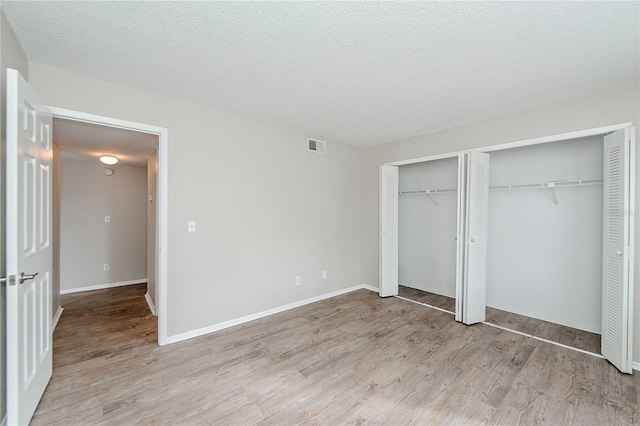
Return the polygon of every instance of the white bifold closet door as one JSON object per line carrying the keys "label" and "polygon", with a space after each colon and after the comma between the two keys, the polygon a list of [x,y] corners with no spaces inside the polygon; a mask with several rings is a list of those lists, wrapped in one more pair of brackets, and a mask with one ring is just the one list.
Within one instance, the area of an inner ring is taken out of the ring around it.
{"label": "white bifold closet door", "polygon": [[464,229],[463,236],[464,245],[463,249],[462,276],[462,322],[469,325],[484,321],[486,312],[486,286],[487,264],[489,173],[489,154],[478,152],[470,152],[466,157],[464,169],[462,173],[464,180],[464,201],[462,223]]}
{"label": "white bifold closet door", "polygon": [[[457,236],[458,243],[456,273],[456,320],[469,325],[484,321],[486,308],[486,282],[487,260],[489,170],[489,155],[485,153],[473,152],[459,155],[458,205],[457,210],[458,219]],[[383,297],[398,295],[399,272],[398,259],[398,193],[399,171],[397,166],[382,165],[380,169],[380,251],[379,294]]]}
{"label": "white bifold closet door", "polygon": [[603,274],[601,353],[623,373],[632,373],[632,322],[633,318],[632,305],[633,280],[631,260],[633,247],[633,222],[629,213],[633,205],[633,187],[634,171],[632,165],[634,146],[632,139],[634,129],[629,127],[604,136],[604,153],[603,196],[604,204],[603,227]]}
{"label": "white bifold closet door", "polygon": [[467,185],[468,155],[461,152],[458,156],[458,196],[457,205],[456,260],[456,289],[455,312],[455,321],[463,322],[463,297],[465,289],[464,283],[466,243],[465,245],[466,217]]}
{"label": "white bifold closet door", "polygon": [[399,271],[398,259],[399,247],[398,240],[399,170],[397,166],[390,166],[382,165],[380,169],[380,246],[379,296],[385,297],[398,295]]}

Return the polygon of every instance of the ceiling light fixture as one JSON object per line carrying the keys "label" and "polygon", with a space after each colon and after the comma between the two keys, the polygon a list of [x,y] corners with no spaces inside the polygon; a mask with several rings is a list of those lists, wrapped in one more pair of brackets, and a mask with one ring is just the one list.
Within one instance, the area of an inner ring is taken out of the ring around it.
{"label": "ceiling light fixture", "polygon": [[104,155],[100,157],[100,161],[105,164],[109,165],[113,165],[117,163],[118,162],[118,158],[114,156],[112,156]]}

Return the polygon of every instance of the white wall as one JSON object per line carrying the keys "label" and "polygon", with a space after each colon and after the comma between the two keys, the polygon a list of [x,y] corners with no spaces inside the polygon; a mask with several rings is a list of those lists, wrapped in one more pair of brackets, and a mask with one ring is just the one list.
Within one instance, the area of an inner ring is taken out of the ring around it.
{"label": "white wall", "polygon": [[[455,297],[456,245],[457,191],[455,192],[431,195],[438,204],[437,207],[427,195],[399,195],[399,284],[450,297]],[[399,191],[407,191],[438,189],[456,189],[458,182],[458,158],[445,159],[408,165],[399,167]]]}
{"label": "white wall", "polygon": [[157,151],[152,154],[147,163],[147,194],[151,197],[151,201],[147,200],[147,214],[146,218],[147,226],[147,268],[147,292],[154,306],[157,306],[156,287],[156,244],[158,208],[157,195],[157,169],[158,165],[157,158]]}
{"label": "white wall", "polygon": [[[561,188],[555,189],[557,206],[553,200],[551,189],[490,190],[487,284],[487,305],[492,307],[597,333],[601,331],[603,187],[599,185]],[[491,152],[490,186],[517,185],[580,179],[603,179],[603,137],[592,138],[500,151]]]}
{"label": "white wall", "polygon": [[[639,95],[640,86],[635,84],[572,100],[416,137],[365,150],[330,141],[327,156],[307,154],[304,148],[304,138],[310,135],[261,123],[202,106],[113,84],[32,62],[30,66],[30,82],[45,101],[51,105],[169,128],[169,168],[168,327],[170,336],[360,283],[378,284],[378,166],[383,163],[520,140],[629,121],[640,123]],[[640,361],[640,327],[635,328],[635,359]],[[198,220],[198,233],[186,233],[187,220]],[[292,283],[294,275],[303,275],[303,285],[295,287]],[[319,279],[321,269],[328,269],[330,278],[324,282]],[[636,280],[636,306],[640,307],[640,289]],[[203,265],[209,265],[205,279],[201,274]],[[640,311],[638,307],[634,323],[640,324]]]}
{"label": "white wall", "polygon": [[[146,167],[136,167],[120,165],[106,167],[97,161],[84,161],[68,160],[63,158],[62,163],[60,276],[62,291],[142,279],[146,279],[146,229],[146,210],[147,174]],[[115,170],[112,176],[107,176],[104,172],[108,168]],[[110,270],[104,271],[103,264],[110,263]],[[105,216],[110,216],[110,223],[105,223]]]}
{"label": "white wall", "polygon": [[[361,243],[362,257],[362,278],[365,283],[376,286],[378,282],[378,249],[379,245],[378,214],[378,168],[380,164],[467,149],[574,131],[625,122],[633,122],[637,128],[640,122],[640,84],[633,84],[603,92],[531,110],[520,112],[383,145],[366,150],[363,163],[363,178],[362,239]],[[635,311],[634,324],[640,324],[640,274],[636,274],[635,291]],[[640,327],[636,326],[634,330],[634,361],[640,361]],[[636,217],[636,253],[640,253],[640,229]],[[640,256],[636,256],[636,271],[640,271]],[[638,181],[635,188],[640,188]]]}
{"label": "white wall", "polygon": [[[6,125],[5,121],[6,109],[6,68],[17,69],[26,80],[29,76],[29,70],[26,56],[11,27],[5,17],[4,13],[0,12],[0,112],[0,276],[6,276],[5,236],[6,220],[5,211],[6,187],[5,160],[6,148]],[[5,359],[6,351],[6,313],[5,308],[6,288],[5,284],[0,284],[0,423],[6,414],[6,363]]]}
{"label": "white wall", "polygon": [[[168,128],[169,140],[168,157],[168,335],[172,336],[315,296],[361,284],[360,262],[361,178],[361,149],[338,142],[328,141],[326,156],[306,152],[306,138],[319,136],[273,126],[173,98],[132,89],[32,62],[30,83],[49,105],[134,121]],[[197,220],[197,233],[187,233],[188,220]],[[295,275],[302,275],[302,285],[294,286]],[[321,280],[321,270],[328,270],[328,279]]]}

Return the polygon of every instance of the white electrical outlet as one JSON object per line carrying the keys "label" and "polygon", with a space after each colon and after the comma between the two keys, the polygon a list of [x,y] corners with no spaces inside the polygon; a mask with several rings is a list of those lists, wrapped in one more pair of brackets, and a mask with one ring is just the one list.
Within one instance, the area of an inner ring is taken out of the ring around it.
{"label": "white electrical outlet", "polygon": [[110,264],[106,263],[103,265],[104,271],[109,271],[110,269]]}
{"label": "white electrical outlet", "polygon": [[188,221],[188,232],[195,232],[196,230],[196,222],[194,221]]}
{"label": "white electrical outlet", "polygon": [[301,285],[301,276],[296,276],[295,280],[295,284],[296,286]]}
{"label": "white electrical outlet", "polygon": [[327,279],[327,272],[328,271],[324,270],[322,272],[322,278],[323,280]]}
{"label": "white electrical outlet", "polygon": [[110,223],[111,221],[111,220],[110,216],[105,216],[104,219],[105,223]]}

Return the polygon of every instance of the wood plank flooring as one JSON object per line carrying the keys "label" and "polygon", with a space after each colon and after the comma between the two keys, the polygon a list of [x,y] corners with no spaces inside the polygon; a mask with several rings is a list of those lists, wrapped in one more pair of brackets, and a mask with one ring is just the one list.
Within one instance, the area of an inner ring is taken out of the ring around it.
{"label": "wood plank flooring", "polygon": [[65,310],[54,336],[54,374],[32,422],[36,425],[139,424],[262,424],[289,425],[302,423],[327,425],[350,424],[574,424],[579,425],[638,424],[640,375],[622,375],[606,361],[484,325],[466,326],[451,320],[451,315],[396,298],[380,298],[377,294],[363,289],[204,336],[159,348],[155,343],[155,322],[144,302],[142,285],[62,297]]}
{"label": "wood plank flooring", "polygon": [[593,353],[600,354],[601,350],[601,335],[541,320],[487,307],[486,322],[516,330],[549,340],[577,348],[589,351]]}
{"label": "wood plank flooring", "polygon": [[[529,334],[555,342],[591,352],[600,354],[601,336],[597,334],[549,322],[516,314],[493,308],[487,307],[486,312],[486,322]],[[455,299],[404,286],[399,286],[399,295],[403,297],[455,312]]]}
{"label": "wood plank flooring", "polygon": [[455,312],[455,299],[450,297],[440,295],[420,290],[405,286],[399,285],[399,296],[443,309],[447,310],[453,313]]}

